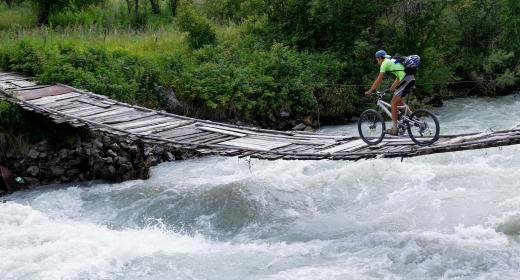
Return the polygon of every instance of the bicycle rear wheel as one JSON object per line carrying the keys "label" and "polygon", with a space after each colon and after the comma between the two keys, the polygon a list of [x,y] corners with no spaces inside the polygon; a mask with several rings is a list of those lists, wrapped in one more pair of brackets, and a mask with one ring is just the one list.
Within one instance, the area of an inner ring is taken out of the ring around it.
{"label": "bicycle rear wheel", "polygon": [[409,123],[407,127],[408,134],[412,141],[418,145],[423,146],[431,145],[439,139],[440,127],[439,122],[437,118],[434,114],[427,110],[423,109],[418,109],[410,115],[409,119],[410,119]]}
{"label": "bicycle rear wheel", "polygon": [[385,123],[382,115],[377,111],[372,109],[368,109],[362,113],[358,121],[358,130],[359,134],[363,141],[369,145],[375,145],[379,143],[383,140],[385,132]]}

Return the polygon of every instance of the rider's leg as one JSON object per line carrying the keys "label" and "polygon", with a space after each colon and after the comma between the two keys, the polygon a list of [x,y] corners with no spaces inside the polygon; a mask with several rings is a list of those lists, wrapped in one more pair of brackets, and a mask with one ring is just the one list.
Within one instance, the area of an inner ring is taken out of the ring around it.
{"label": "rider's leg", "polygon": [[393,129],[397,129],[398,125],[397,126],[398,118],[398,106],[402,106],[403,103],[402,98],[401,96],[394,95],[392,98],[391,105],[392,121],[393,125]]}

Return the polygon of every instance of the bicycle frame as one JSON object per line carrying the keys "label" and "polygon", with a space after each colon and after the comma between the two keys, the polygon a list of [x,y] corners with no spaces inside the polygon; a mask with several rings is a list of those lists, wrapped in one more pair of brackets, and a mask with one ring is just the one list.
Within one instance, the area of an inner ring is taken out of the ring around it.
{"label": "bicycle frame", "polygon": [[[390,118],[392,118],[392,115],[390,110],[388,109],[391,108],[391,104],[388,103],[382,100],[382,97],[385,95],[379,95],[379,98],[376,105]],[[408,117],[412,112],[407,104],[403,102],[404,105],[400,106],[397,107],[398,111],[404,109],[404,114],[402,117],[403,120],[410,121],[410,119]]]}

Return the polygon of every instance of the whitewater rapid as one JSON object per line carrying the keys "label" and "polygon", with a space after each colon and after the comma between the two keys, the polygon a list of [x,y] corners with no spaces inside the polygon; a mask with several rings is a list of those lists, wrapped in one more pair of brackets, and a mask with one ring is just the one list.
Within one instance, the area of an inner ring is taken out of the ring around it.
{"label": "whitewater rapid", "polygon": [[[7,203],[0,204],[0,279],[320,279],[520,279],[520,145],[500,148],[433,155],[415,158],[370,160],[355,162],[315,161],[264,161],[217,157],[162,164],[152,169],[152,179],[113,184],[90,182],[75,185],[49,186],[8,196]],[[441,122],[442,133],[457,133],[510,128],[520,122],[520,96],[513,95],[496,99],[471,98],[452,100],[436,111]],[[356,134],[356,126],[326,126],[319,133]]]}

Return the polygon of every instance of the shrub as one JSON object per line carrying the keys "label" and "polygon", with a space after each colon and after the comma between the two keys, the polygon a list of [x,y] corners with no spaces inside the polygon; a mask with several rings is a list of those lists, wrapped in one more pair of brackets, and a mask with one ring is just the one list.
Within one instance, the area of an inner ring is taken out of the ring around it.
{"label": "shrub", "polygon": [[212,44],[216,43],[216,34],[215,30],[207,18],[197,12],[192,6],[188,4],[184,4],[179,12],[178,17],[177,15],[179,25],[182,30],[188,33],[188,37],[187,37],[189,45],[193,48],[196,49],[200,48],[207,44]]}

